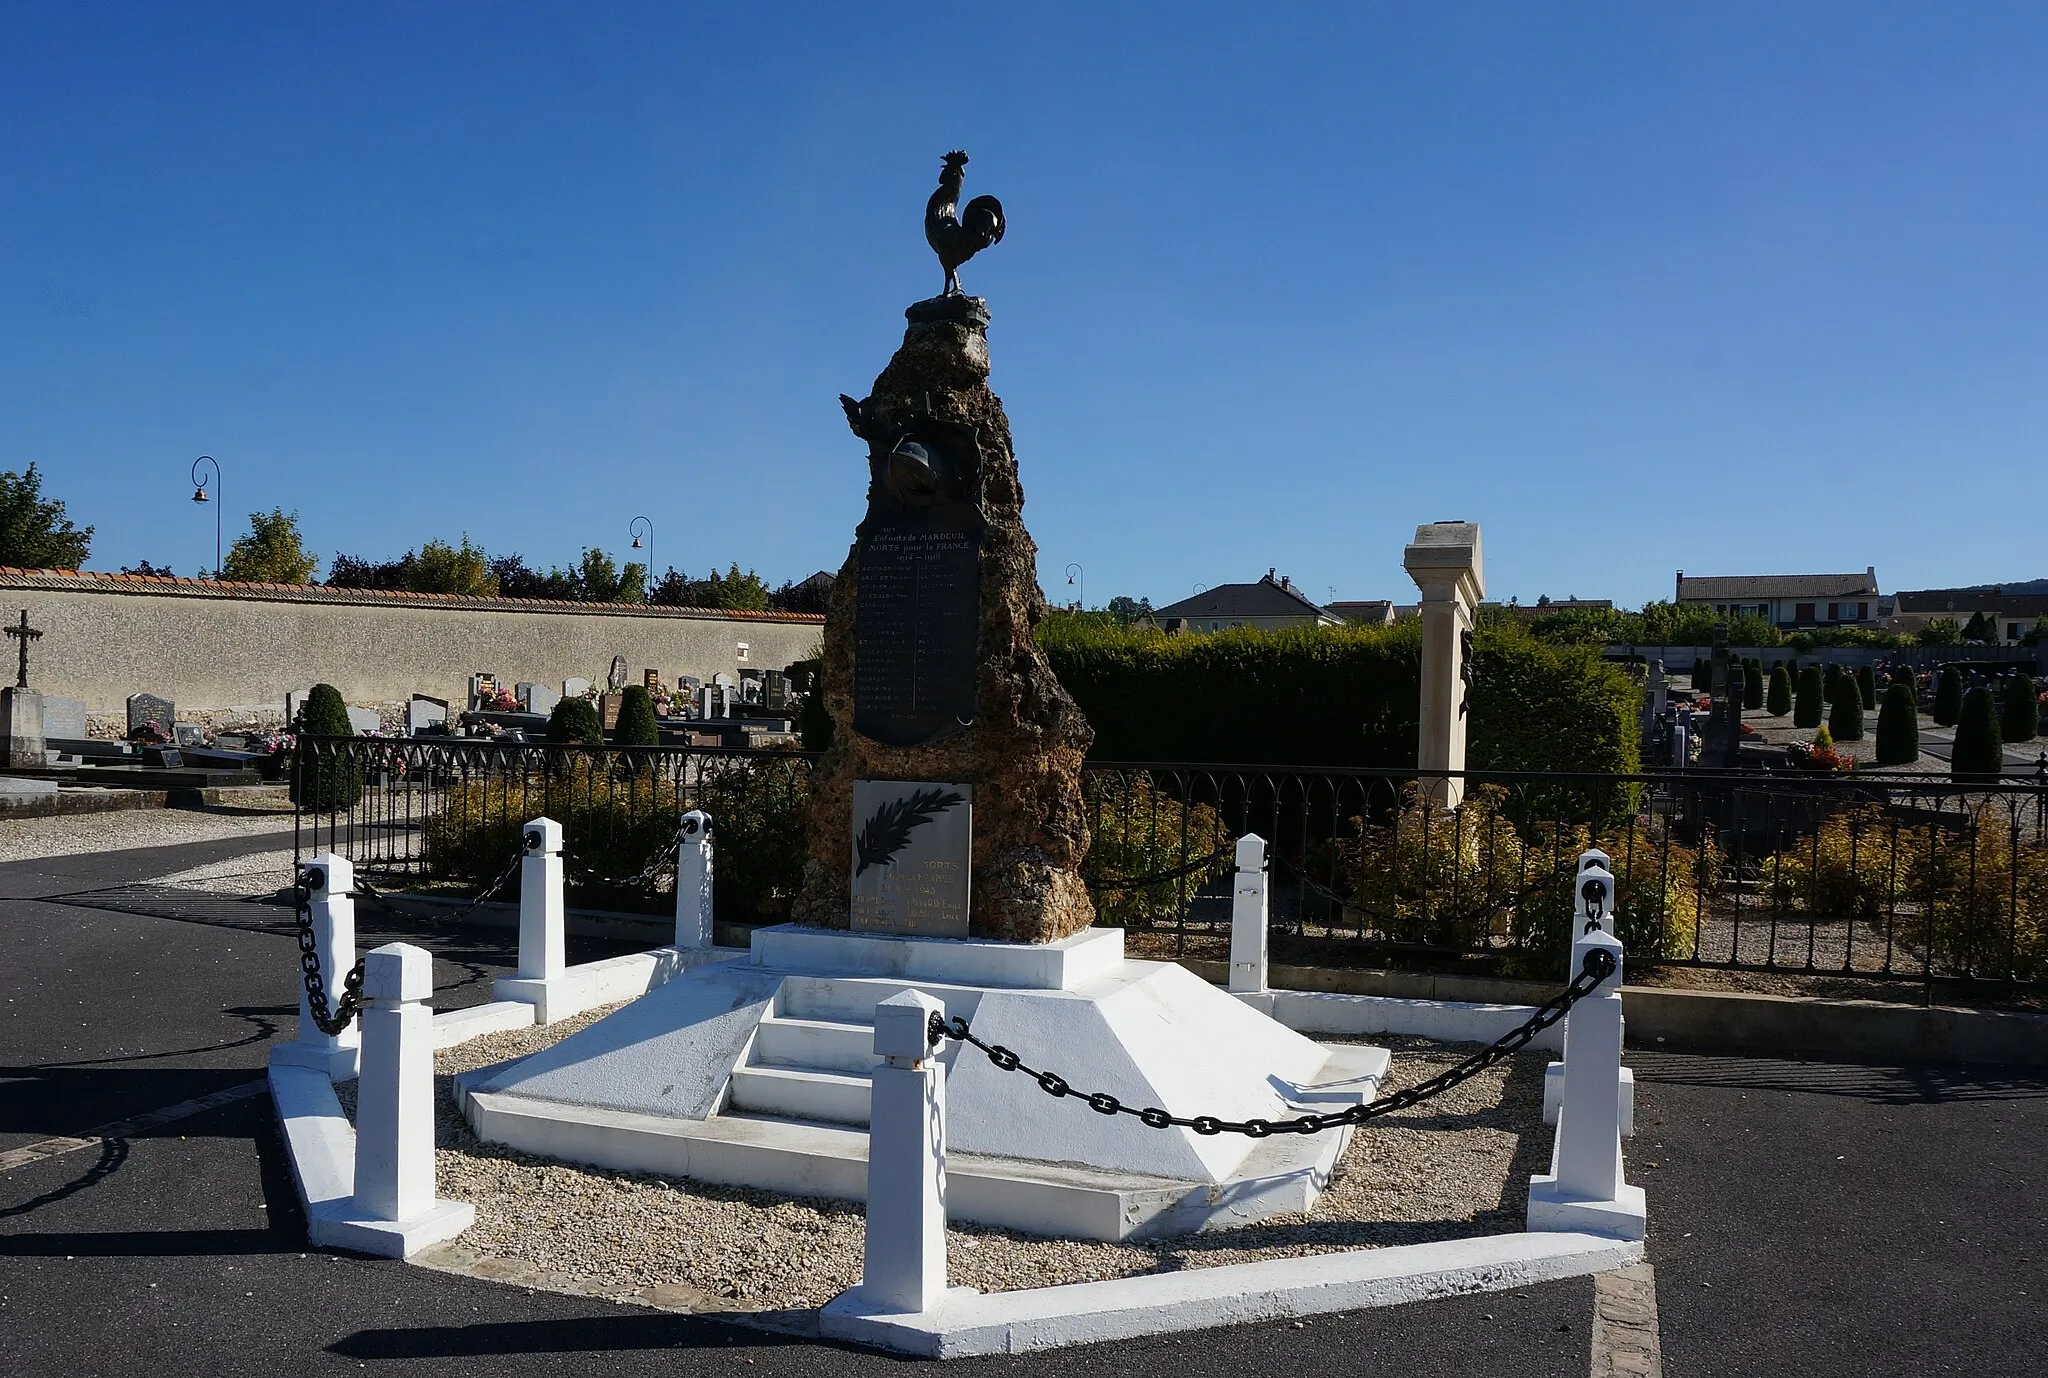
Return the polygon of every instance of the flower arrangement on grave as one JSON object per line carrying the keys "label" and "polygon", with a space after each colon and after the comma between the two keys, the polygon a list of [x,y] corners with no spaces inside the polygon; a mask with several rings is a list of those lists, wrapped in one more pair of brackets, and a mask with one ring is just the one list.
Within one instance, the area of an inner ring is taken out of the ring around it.
{"label": "flower arrangement on grave", "polygon": [[1820,771],[1836,771],[1849,772],[1855,769],[1854,759],[1836,751],[1833,734],[1826,725],[1821,725],[1811,745],[1794,743],[1788,749],[1792,765],[1796,768]]}
{"label": "flower arrangement on grave", "polygon": [[515,695],[508,691],[500,690],[488,702],[488,711],[503,712],[511,712],[518,711],[520,705]]}

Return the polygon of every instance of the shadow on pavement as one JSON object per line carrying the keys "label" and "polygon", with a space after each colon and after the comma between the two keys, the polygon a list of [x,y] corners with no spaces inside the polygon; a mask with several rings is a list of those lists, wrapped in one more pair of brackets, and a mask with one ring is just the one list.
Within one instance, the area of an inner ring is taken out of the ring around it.
{"label": "shadow on pavement", "polygon": [[1884,1067],[1752,1057],[1699,1055],[1631,1050],[1627,1059],[1638,1080],[1668,1084],[1806,1093],[1847,1097],[1888,1105],[2041,1099],[2048,1096],[2048,1075],[2032,1069],[1951,1066]]}
{"label": "shadow on pavement", "polygon": [[522,1354],[691,1349],[786,1347],[810,1343],[800,1338],[744,1327],[708,1317],[666,1314],[622,1314],[598,1317],[360,1330],[329,1345],[329,1353],[362,1361]]}

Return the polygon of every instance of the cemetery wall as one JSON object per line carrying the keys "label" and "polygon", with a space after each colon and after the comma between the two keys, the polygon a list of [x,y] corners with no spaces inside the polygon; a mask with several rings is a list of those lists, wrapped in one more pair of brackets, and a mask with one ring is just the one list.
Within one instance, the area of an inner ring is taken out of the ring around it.
{"label": "cemetery wall", "polygon": [[0,569],[0,603],[12,621],[22,607],[43,635],[31,649],[30,683],[48,694],[82,700],[93,715],[122,712],[128,695],[144,691],[175,700],[181,714],[223,708],[282,706],[285,693],[328,681],[354,704],[402,704],[415,692],[462,703],[472,671],[494,672],[506,683],[528,680],[556,687],[574,675],[602,684],[614,655],[624,655],[635,683],[644,668],[657,668],[665,678],[783,667],[816,652],[824,619],[809,615],[601,605],[178,580],[102,574]]}

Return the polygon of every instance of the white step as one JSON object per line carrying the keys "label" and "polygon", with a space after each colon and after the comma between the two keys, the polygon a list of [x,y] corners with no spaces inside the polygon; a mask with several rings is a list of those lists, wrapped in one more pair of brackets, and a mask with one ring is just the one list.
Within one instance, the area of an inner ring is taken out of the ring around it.
{"label": "white step", "polygon": [[875,1005],[905,990],[917,989],[942,1002],[948,1016],[963,1016],[971,1020],[983,992],[978,988],[938,985],[890,977],[825,977],[794,975],[784,978],[777,1002],[778,1014],[802,1019],[872,1025]]}
{"label": "white step", "polygon": [[735,1110],[795,1120],[866,1126],[870,1118],[872,1086],[869,1077],[824,1068],[750,1065],[734,1069],[730,1079],[730,1107]]}
{"label": "white step", "polygon": [[872,1024],[769,1015],[757,1025],[749,1065],[811,1068],[866,1075],[878,1060],[872,1050],[874,1031]]}

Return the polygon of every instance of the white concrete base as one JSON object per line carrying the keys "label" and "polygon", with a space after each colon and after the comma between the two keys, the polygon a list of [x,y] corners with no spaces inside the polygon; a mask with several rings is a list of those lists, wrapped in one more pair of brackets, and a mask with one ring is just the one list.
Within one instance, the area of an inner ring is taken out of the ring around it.
{"label": "white concrete base", "polygon": [[438,1012],[433,1017],[433,1045],[436,1051],[457,1046],[482,1035],[531,1027],[535,1024],[535,1006],[515,1001],[495,1001],[480,1005]]}
{"label": "white concrete base", "polygon": [[637,998],[693,967],[733,959],[741,954],[733,949],[681,949],[665,947],[568,967],[556,978],[499,977],[493,984],[493,995],[498,1002],[518,1002],[532,1007],[532,1024],[546,1025],[606,1004]]}
{"label": "white concrete base", "polygon": [[1542,1174],[1531,1178],[1527,1214],[1528,1228],[1533,1231],[1583,1232],[1604,1235],[1623,1240],[1642,1240],[1646,1233],[1647,1210],[1644,1189],[1630,1185],[1621,1186],[1619,1199],[1600,1201],[1568,1198],[1558,1191],[1554,1175]]}
{"label": "white concrete base", "polygon": [[404,1259],[428,1247],[455,1238],[475,1223],[475,1208],[472,1204],[437,1199],[430,1209],[402,1222],[372,1220],[344,1214],[308,1213],[308,1238],[314,1246],[341,1248],[383,1257]]}
{"label": "white concrete base", "polygon": [[319,1071],[331,1082],[353,1080],[359,1073],[360,1047],[352,1045],[329,1047],[295,1041],[273,1047],[269,1055],[270,1065],[304,1068]]}
{"label": "white concrete base", "polygon": [[307,1221],[309,1241],[317,1246],[344,1248],[380,1256],[402,1258],[458,1235],[475,1221],[473,1205],[437,1199],[431,1209],[401,1223],[362,1219],[353,1211],[355,1133],[342,1111],[331,1081],[322,1070],[279,1061],[280,1048],[273,1051],[268,1080],[297,1190]]}
{"label": "white concrete base", "polygon": [[[1563,1095],[1564,1067],[1563,1062],[1551,1062],[1546,1068],[1543,1096],[1542,1121],[1545,1125],[1554,1127],[1557,1123]],[[1627,1139],[1634,1136],[1635,1083],[1632,1069],[1624,1065],[1620,1070],[1620,1081],[1618,1106],[1621,1119],[1621,1136]]]}
{"label": "white concrete base", "polygon": [[[1526,1021],[1536,1011],[1534,1006],[1411,999],[1330,993],[1280,990],[1239,994],[1236,998],[1298,1032],[1359,1036],[1394,1034],[1457,1042],[1491,1043]],[[1528,1046],[1553,1053],[1562,1050],[1564,1026],[1561,1022],[1539,1032]]]}
{"label": "white concrete base", "polygon": [[827,1336],[913,1355],[942,1359],[1027,1352],[1063,1346],[1354,1310],[1475,1292],[1505,1290],[1627,1266],[1642,1257],[1642,1244],[1589,1234],[1523,1233],[1160,1273],[1110,1281],[989,1294],[956,1287],[932,1311],[892,1315],[866,1306],[859,1287],[842,1294],[820,1311],[820,1329]]}

